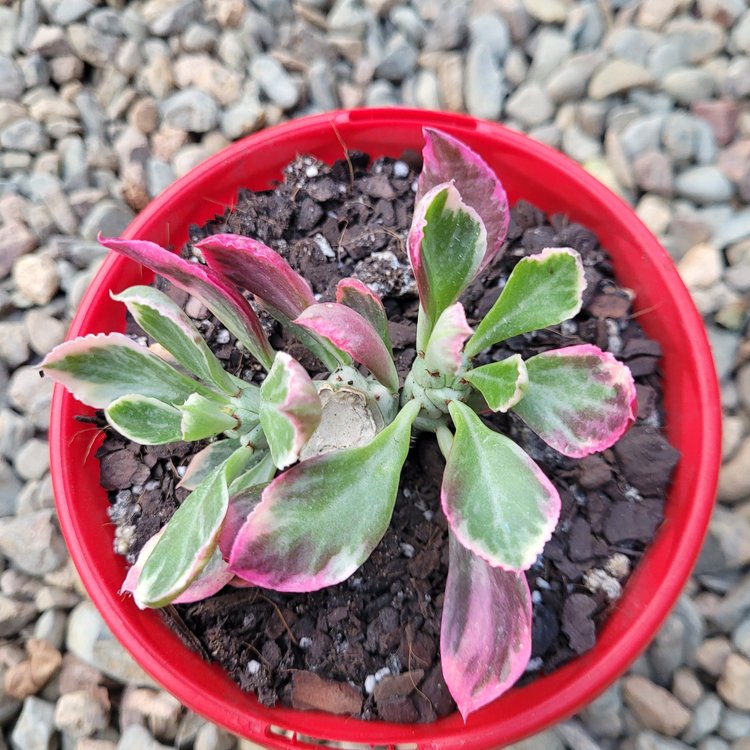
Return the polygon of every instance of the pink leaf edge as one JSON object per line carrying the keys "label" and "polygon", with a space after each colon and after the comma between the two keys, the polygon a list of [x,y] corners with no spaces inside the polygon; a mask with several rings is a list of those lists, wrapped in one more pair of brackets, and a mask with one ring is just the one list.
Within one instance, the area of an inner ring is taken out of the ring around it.
{"label": "pink leaf edge", "polygon": [[[292,427],[294,434],[294,439],[285,464],[278,468],[283,468],[296,461],[302,449],[319,423],[321,407],[317,390],[309,375],[302,365],[285,352],[277,352],[276,359],[281,362],[287,377],[287,392],[285,400],[278,407],[278,411],[282,413]],[[317,414],[317,418],[313,418],[313,414]]]}
{"label": "pink leaf edge", "polygon": [[445,681],[465,722],[469,714],[488,704],[510,689],[525,671],[531,654],[532,605],[530,591],[524,574],[492,567],[466,549],[451,534],[450,539],[450,560],[441,625],[441,665]]}
{"label": "pink leaf edge", "polygon": [[581,344],[545,352],[543,356],[556,357],[595,357],[601,364],[601,371],[592,370],[592,375],[600,381],[621,391],[623,395],[623,409],[618,415],[616,424],[604,431],[598,439],[592,436],[591,440],[578,450],[568,449],[563,454],[575,458],[581,458],[607,449],[617,442],[637,418],[637,392],[634,380],[630,369],[611,354],[592,344]]}
{"label": "pink leaf edge", "polygon": [[240,287],[249,291],[265,303],[291,320],[295,318],[307,307],[317,302],[307,281],[293,270],[289,264],[275,251],[260,241],[251,238],[233,234],[218,234],[207,237],[195,244],[201,250],[208,266]]}
{"label": "pink leaf edge", "polygon": [[274,356],[258,317],[247,301],[234,286],[229,284],[212,270],[200,264],[188,261],[153,242],[142,240],[126,240],[102,237],[101,232],[97,238],[100,244],[145,266],[195,297],[213,312],[232,332],[267,368]]}
{"label": "pink leaf edge", "polygon": [[418,181],[417,202],[434,187],[450,179],[454,180],[464,202],[475,210],[481,218],[487,228],[487,250],[480,266],[480,271],[487,267],[499,253],[506,238],[510,220],[508,199],[501,182],[495,173],[479,155],[456,138],[442,131],[426,127],[422,129],[425,142],[423,149],[423,168]]}
{"label": "pink leaf edge", "polygon": [[392,358],[379,334],[365,318],[354,310],[340,303],[319,303],[308,308],[293,322],[327,339],[337,347],[349,355],[356,361],[368,368],[381,383],[394,392],[399,388],[398,375]]}
{"label": "pink leaf edge", "polygon": [[[235,577],[217,550],[201,574],[177,597],[171,603],[175,604],[190,603],[210,597],[217,593]],[[149,608],[137,596],[137,588],[141,573],[152,551],[163,534],[166,527],[164,527],[146,541],[139,554],[136,561],[129,569],[124,580],[119,593],[131,593],[136,604],[141,609]]]}
{"label": "pink leaf edge", "polygon": [[[422,258],[422,245],[424,237],[424,231],[427,224],[426,214],[437,195],[447,189],[448,193],[444,210],[454,212],[460,210],[468,213],[472,220],[479,223],[485,242],[487,229],[478,213],[463,200],[453,180],[450,179],[433,187],[418,199],[415,207],[411,225],[407,238],[407,252],[417,285],[419,297],[423,308],[428,312],[430,296],[430,285]],[[467,287],[471,279],[466,279]],[[479,263],[477,269],[474,276],[479,269]]]}
{"label": "pink leaf edge", "polygon": [[425,354],[425,362],[429,370],[433,368],[430,363],[434,362],[437,369],[446,374],[455,375],[463,365],[463,349],[466,341],[474,332],[467,322],[464,308],[461,303],[456,303],[445,309],[437,322],[430,336]]}
{"label": "pink leaf edge", "polygon": [[336,288],[336,302],[344,305],[344,299],[348,290],[360,296],[368,298],[378,306],[384,310],[382,301],[378,295],[373,292],[370,288],[359,279],[352,277],[347,277],[338,282]]}

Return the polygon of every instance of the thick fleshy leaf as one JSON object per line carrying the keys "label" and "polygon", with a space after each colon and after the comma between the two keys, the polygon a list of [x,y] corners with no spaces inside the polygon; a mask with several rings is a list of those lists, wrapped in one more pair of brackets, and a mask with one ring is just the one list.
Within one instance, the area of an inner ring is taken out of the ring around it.
{"label": "thick fleshy leaf", "polygon": [[501,361],[493,362],[468,371],[464,374],[464,378],[483,395],[486,403],[493,411],[506,412],[523,398],[528,389],[528,374],[525,363],[518,353]]}
{"label": "thick fleshy leaf", "polygon": [[487,236],[485,227],[476,211],[464,203],[454,184],[450,182],[435,187],[426,193],[415,207],[414,216],[407,240],[409,258],[416,279],[420,300],[431,328],[444,310],[455,302],[474,277],[479,268],[487,247]]}
{"label": "thick fleshy leaf", "polygon": [[324,454],[298,464],[279,476],[263,491],[261,500],[237,535],[229,560],[230,566],[238,576],[257,585],[284,591],[312,591],[344,581],[367,559],[388,528],[396,498],[401,468],[408,452],[412,424],[419,410],[419,403],[412,401],[404,407],[394,421],[365,446]]}
{"label": "thick fleshy leaf", "polygon": [[154,398],[169,404],[181,404],[195,391],[211,399],[222,400],[219,395],[181,373],[144,347],[137,344],[130,338],[121,333],[109,333],[83,336],[60,344],[51,351],[39,366],[47,376],[63,385],[77,398],[84,403],[95,408],[104,408],[122,396],[136,394]]}
{"label": "thick fleshy leaf", "polygon": [[115,399],[104,411],[107,420],[122,436],[144,445],[159,445],[183,440],[181,425],[182,414],[176,407],[151,397],[132,394]]}
{"label": "thick fleshy leaf", "polygon": [[302,448],[320,423],[321,415],[321,403],[315,386],[305,369],[289,355],[283,352],[278,352],[271,368],[260,389],[261,400],[259,418],[275,464],[279,469],[283,469],[296,461]]}
{"label": "thick fleshy leaf", "polygon": [[257,316],[247,301],[234,286],[228,283],[211,270],[200,264],[188,261],[152,242],[147,241],[104,238],[100,236],[98,241],[105,247],[126,256],[150,269],[200,300],[224,324],[264,367],[270,367],[274,353],[270,346]]}
{"label": "thick fleshy leaf", "polygon": [[187,496],[164,528],[164,532],[146,561],[139,577],[136,592],[137,599],[147,607],[161,607],[173,601],[199,576],[212,556],[216,547],[220,530],[226,514],[229,498],[227,486],[246,465],[247,456],[253,454],[250,448],[235,452],[231,458],[217,469]]}
{"label": "thick fleshy leaf", "polygon": [[149,335],[160,344],[184,367],[194,375],[208,383],[213,384],[228,394],[235,394],[239,390],[238,385],[224,369],[190,319],[179,306],[161,291],[152,286],[132,286],[119,294],[111,294],[112,298],[125,304],[138,325]]}
{"label": "thick fleshy leaf", "polygon": [[477,328],[475,333],[466,346],[466,355],[473,357],[484,349],[513,336],[557,324],[576,315],[581,309],[583,291],[586,285],[582,263],[579,253],[569,248],[547,248],[540,253],[524,258],[516,265],[496,302]]}
{"label": "thick fleshy leaf", "polygon": [[388,322],[386,312],[381,299],[362,282],[358,279],[351,277],[339,281],[336,288],[336,302],[347,306],[357,312],[370,323],[380,336],[389,352],[393,352],[388,329]]}
{"label": "thick fleshy leaf", "polygon": [[354,310],[342,304],[336,303],[320,303],[307,308],[294,322],[299,325],[328,340],[335,346],[348,354],[357,362],[368,368],[375,378],[392,391],[396,391],[399,385],[398,376],[392,356],[376,330],[364,317]]}
{"label": "thick fleshy leaf", "polygon": [[456,429],[455,435],[444,473],[441,491],[442,508],[453,532],[463,545],[495,567],[518,571],[528,568],[541,552],[556,526],[560,509],[560,500],[558,492],[536,463],[512,440],[488,428],[470,408],[461,402],[453,401],[448,407]]}
{"label": "thick fleshy leaf", "polygon": [[249,485],[237,493],[233,493],[230,498],[226,516],[219,537],[218,545],[223,557],[229,561],[233,546],[240,531],[245,524],[250,514],[260,503],[262,494],[268,483],[265,483],[256,483]]}
{"label": "thick fleshy leaf", "polygon": [[[201,574],[176,598],[171,602],[176,604],[194,602],[210,597],[217,593],[234,578],[234,574],[229,571],[228,565],[222,557],[220,551],[217,547]],[[145,543],[134,565],[130,568],[122,585],[121,592],[131,592],[137,605],[141,609],[148,607],[137,597],[137,587],[139,578],[146,561],[164,532],[163,528]]]}
{"label": "thick fleshy leaf", "polygon": [[423,128],[425,143],[423,150],[423,167],[418,180],[417,201],[433,188],[452,179],[464,202],[476,211],[487,229],[487,249],[481,265],[484,269],[500,252],[507,234],[509,223],[509,210],[507,197],[500,181],[492,170],[481,157],[456,138],[433,128]]}
{"label": "thick fleshy leaf", "polygon": [[163,607],[179,596],[202,571],[213,554],[228,504],[228,492],[223,470],[219,469],[202,482],[184,501],[164,528],[164,532],[146,561],[139,577],[136,592],[137,599],[148,607]]}
{"label": "thick fleshy leaf", "polygon": [[293,320],[307,307],[316,303],[309,283],[292,269],[290,265],[275,251],[258,240],[236,234],[218,234],[207,237],[196,244],[203,254],[208,266],[222,276],[255,295],[268,307],[278,311],[289,320]]}
{"label": "thick fleshy leaf", "polygon": [[462,366],[464,361],[463,352],[464,343],[473,332],[466,320],[465,311],[461,303],[457,303],[445,309],[436,323],[430,335],[425,352],[424,365],[428,371],[449,375],[455,375]]}
{"label": "thick fleshy leaf", "polygon": [[191,442],[214,436],[237,427],[238,423],[237,419],[229,413],[229,409],[225,406],[205,398],[199,394],[192,394],[181,406],[183,440]]}
{"label": "thick fleshy leaf", "polygon": [[514,410],[546,443],[565,455],[577,458],[606,449],[616,442],[636,416],[636,390],[631,371],[611,355],[592,345],[585,344],[546,352],[526,360],[529,379],[528,392],[521,402],[515,405]]}
{"label": "thick fleshy leaf", "polygon": [[442,671],[447,685],[465,721],[469,714],[494,700],[511,687],[525,671],[531,652],[531,631],[532,611],[530,591],[524,574],[492,567],[465,548],[449,532],[449,566],[441,624],[440,646]]}
{"label": "thick fleshy leaf", "polygon": [[276,473],[276,468],[269,450],[256,452],[252,465],[243,473],[238,476],[229,486],[230,495],[240,493],[252,486],[261,485],[265,486],[273,479]]}
{"label": "thick fleshy leaf", "polygon": [[193,490],[216,469],[228,459],[240,446],[240,441],[233,439],[220,439],[210,444],[193,456],[178,486],[188,490]]}

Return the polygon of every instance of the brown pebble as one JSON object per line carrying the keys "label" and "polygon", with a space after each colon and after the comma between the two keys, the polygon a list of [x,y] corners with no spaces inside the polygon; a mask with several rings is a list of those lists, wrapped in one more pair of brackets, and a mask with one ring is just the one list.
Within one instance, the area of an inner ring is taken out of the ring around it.
{"label": "brown pebble", "polygon": [[326,680],[309,671],[296,671],[292,677],[292,690],[291,695],[292,705],[295,709],[306,710],[321,710],[336,714],[344,714],[357,715],[362,709],[362,695],[358,689],[347,683]]}

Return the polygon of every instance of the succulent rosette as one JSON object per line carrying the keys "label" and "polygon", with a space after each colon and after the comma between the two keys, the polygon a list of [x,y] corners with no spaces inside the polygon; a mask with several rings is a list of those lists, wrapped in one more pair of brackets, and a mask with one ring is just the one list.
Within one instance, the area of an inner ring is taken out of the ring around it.
{"label": "succulent rosette", "polygon": [[[571,346],[523,359],[519,354],[474,367],[473,360],[485,350],[515,336],[564,322],[580,311],[585,282],[581,257],[571,248],[549,248],[518,261],[489,313],[472,331],[460,300],[467,287],[502,251],[509,224],[508,201],[499,179],[480,157],[451,135],[425,128],[424,160],[407,247],[419,297],[416,358],[402,386],[395,366],[383,301],[356,277],[339,281],[335,301],[318,302],[309,285],[279,254],[255,239],[229,234],[212,235],[196,244],[206,264],[187,261],[149,241],[101,239],[103,245],[139,262],[203,302],[267,372],[260,386],[225,372],[188,316],[164,292],[138,285],[116,296],[155,345],[147,349],[121,333],[82,337],[60,345],[47,356],[40,368],[84,403],[103,410],[107,422],[125,437],[143,444],[210,440],[193,458],[180,485],[191,491],[166,525],[144,547],[123,586],[142,608],[209,597],[236,577],[249,584],[290,592],[314,591],[346,580],[364,563],[388,529],[413,431],[433,432],[446,461],[440,500],[449,528],[449,568],[441,625],[441,660],[444,677],[463,717],[501,695],[524,673],[531,651],[531,598],[524,571],[534,563],[557,524],[561,500],[554,486],[524,449],[480,419],[483,412],[513,412],[550,446],[566,456],[582,457],[612,446],[634,418],[635,387],[629,370],[608,353],[590,345]],[[330,375],[314,381],[298,361],[271,348],[255,309],[264,309],[319,358]]]}

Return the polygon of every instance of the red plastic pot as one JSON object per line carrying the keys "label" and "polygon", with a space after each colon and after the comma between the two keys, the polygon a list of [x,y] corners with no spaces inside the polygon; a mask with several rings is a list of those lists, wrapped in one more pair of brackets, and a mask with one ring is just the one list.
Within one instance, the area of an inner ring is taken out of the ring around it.
{"label": "red plastic pot", "polygon": [[[501,177],[512,202],[523,197],[548,212],[563,212],[594,231],[613,259],[619,281],[636,291],[636,310],[643,327],[663,347],[664,394],[668,437],[682,455],[666,505],[666,519],[590,653],[528,686],[514,690],[471,716],[465,725],[457,713],[430,725],[395,725],[259,705],[253,696],[244,693],[219,670],[185,648],[154,612],[139,612],[130,597],[117,594],[126,570],[124,560],[112,553],[113,530],[106,513],[108,502],[99,484],[90,428],[72,418],[88,411],[58,386],[54,393],[50,428],[51,470],[61,527],[84,584],[112,631],[147,672],[190,708],[231,731],[275,749],[306,746],[305,737],[391,746],[405,742],[419,748],[492,748],[516,741],[574,713],[614,681],[647,645],[677,599],[698,554],[712,510],[720,458],[720,412],[717,381],[702,321],[666,252],[625,203],[565,156],[498,125],[452,114],[390,109],[331,113],[297,120],[249,137],[223,150],[174,184],[145,209],[123,235],[179,248],[186,240],[189,224],[203,222],[233,203],[239,188],[265,189],[281,177],[281,169],[299,153],[312,154],[329,163],[343,155],[342,145],[376,155],[400,156],[405,149],[422,149],[421,127],[428,124],[456,135],[482,155]],[[108,293],[151,279],[147,272],[120,256],[108,256],[80,305],[68,336],[124,329],[123,305],[112,302]]]}

